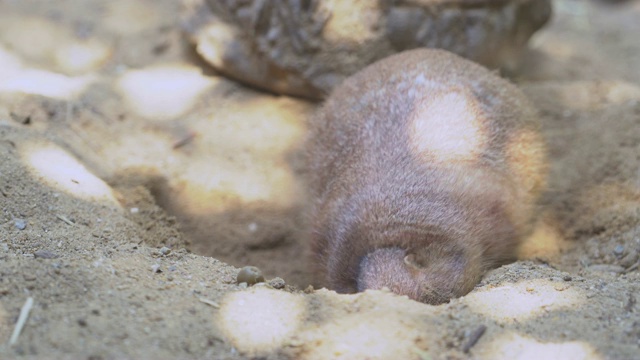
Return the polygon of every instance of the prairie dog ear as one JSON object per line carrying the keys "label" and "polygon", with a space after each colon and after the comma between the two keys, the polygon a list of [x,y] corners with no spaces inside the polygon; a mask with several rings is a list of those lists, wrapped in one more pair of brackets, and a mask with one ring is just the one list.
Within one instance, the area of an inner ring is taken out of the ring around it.
{"label": "prairie dog ear", "polygon": [[404,257],[404,264],[409,267],[416,270],[420,270],[421,268],[421,266],[416,262],[416,258],[415,254],[410,254]]}

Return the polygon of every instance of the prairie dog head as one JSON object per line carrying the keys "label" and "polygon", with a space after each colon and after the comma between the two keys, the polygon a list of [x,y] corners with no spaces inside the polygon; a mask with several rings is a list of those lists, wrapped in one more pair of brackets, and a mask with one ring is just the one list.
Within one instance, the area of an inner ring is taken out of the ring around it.
{"label": "prairie dog head", "polygon": [[466,250],[449,244],[434,244],[430,246],[411,253],[397,247],[380,248],[372,251],[362,258],[357,279],[357,285],[358,291],[387,288],[395,293],[407,295],[411,299],[435,305],[445,303],[450,299],[468,293],[480,279],[483,273],[480,257]]}

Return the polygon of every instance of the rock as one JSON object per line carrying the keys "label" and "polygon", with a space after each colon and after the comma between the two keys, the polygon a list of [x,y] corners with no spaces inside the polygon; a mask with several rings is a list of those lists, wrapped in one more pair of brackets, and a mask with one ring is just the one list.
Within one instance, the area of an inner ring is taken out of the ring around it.
{"label": "rock", "polygon": [[275,278],[274,278],[269,281],[269,285],[275,289],[282,289],[284,288],[286,284],[284,280],[282,278],[278,277],[277,277]]}
{"label": "rock", "polygon": [[224,75],[256,87],[277,93],[318,99],[322,98],[344,79],[372,62],[397,52],[419,47],[443,48],[492,68],[502,67],[512,71],[517,65],[518,59],[530,36],[549,20],[551,9],[550,0],[416,0],[382,1],[296,0],[278,1],[256,0],[188,0],[184,16],[184,26],[199,54]]}
{"label": "rock", "polygon": [[239,271],[237,275],[237,279],[236,283],[240,284],[245,283],[250,286],[259,283],[264,282],[265,280],[260,269],[254,266],[245,266]]}
{"label": "rock", "polygon": [[20,230],[24,230],[26,228],[27,224],[27,222],[23,219],[15,219],[14,222],[15,227]]}
{"label": "rock", "polygon": [[613,254],[617,257],[619,258],[620,257],[624,254],[625,250],[625,247],[622,245],[617,245],[613,250]]}

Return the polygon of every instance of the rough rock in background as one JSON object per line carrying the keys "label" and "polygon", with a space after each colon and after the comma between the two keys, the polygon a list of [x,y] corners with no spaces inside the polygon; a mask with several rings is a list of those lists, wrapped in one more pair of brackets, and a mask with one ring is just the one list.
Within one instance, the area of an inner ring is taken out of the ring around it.
{"label": "rough rock in background", "polygon": [[420,47],[443,48],[493,68],[512,70],[517,66],[519,57],[532,34],[547,22],[551,13],[550,0],[381,0],[377,1],[303,0],[254,1],[240,0],[193,0],[188,2],[185,14],[185,26],[200,55],[225,75],[250,85],[277,93],[316,99],[321,98],[346,77],[375,61],[399,51]]}

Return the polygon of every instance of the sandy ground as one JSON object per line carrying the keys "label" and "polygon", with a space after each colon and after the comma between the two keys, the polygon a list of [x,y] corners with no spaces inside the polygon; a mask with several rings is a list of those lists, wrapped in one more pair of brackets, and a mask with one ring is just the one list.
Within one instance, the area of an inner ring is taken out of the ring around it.
{"label": "sandy ground", "polygon": [[[551,177],[538,229],[522,247],[519,261],[490,272],[471,294],[441,306],[424,305],[389,293],[373,291],[355,295],[339,295],[327,290],[313,290],[303,229],[304,185],[300,152],[306,129],[306,119],[317,104],[257,92],[218,76],[197,57],[179,29],[180,3],[167,0],[108,1],[62,0],[53,2],[4,0],[0,8],[0,358],[77,359],[359,359],[392,358],[415,359],[463,358],[630,359],[640,357],[640,270],[640,21],[640,1],[630,1],[617,6],[579,0],[556,0],[554,20],[533,38],[523,72],[515,79],[540,109],[551,158]],[[260,266],[268,282],[251,287],[236,284],[237,268],[247,265]],[[34,300],[21,334],[11,343],[22,306]]]}

